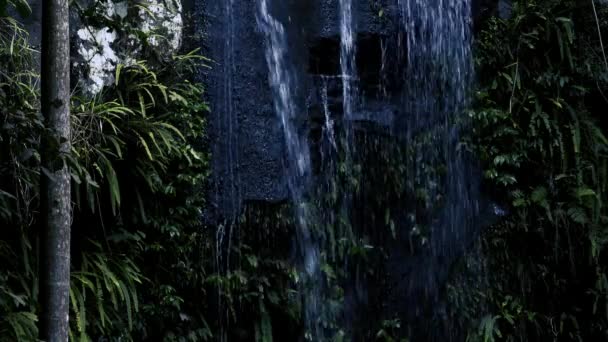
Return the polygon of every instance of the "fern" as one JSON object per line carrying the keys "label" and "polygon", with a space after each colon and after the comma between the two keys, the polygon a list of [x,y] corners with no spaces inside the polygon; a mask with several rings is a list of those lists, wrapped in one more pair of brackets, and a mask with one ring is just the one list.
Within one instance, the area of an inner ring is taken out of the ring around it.
{"label": "fern", "polygon": [[[492,19],[479,36],[477,47],[478,64],[481,68],[482,88],[477,99],[476,108],[471,115],[474,125],[474,146],[483,162],[488,185],[500,199],[509,198],[512,204],[512,214],[484,236],[485,251],[495,272],[485,295],[494,296],[493,309],[485,318],[476,318],[482,325],[474,328],[471,334],[480,340],[491,335],[496,324],[506,340],[527,339],[537,334],[541,337],[553,335],[555,339],[580,338],[584,335],[591,340],[604,333],[580,326],[581,317],[593,316],[594,325],[605,328],[608,323],[608,309],[598,304],[606,298],[601,279],[605,277],[606,200],[608,196],[608,142],[602,125],[605,99],[599,98],[596,104],[589,100],[594,92],[606,93],[606,84],[599,70],[604,69],[596,57],[604,54],[594,45],[588,44],[588,40],[596,41],[597,32],[589,31],[597,22],[574,1],[535,0],[514,2],[513,18],[506,20]],[[515,298],[539,311],[531,320],[520,316],[518,326],[504,321],[505,315],[500,314],[501,296]],[[576,290],[595,294],[596,305],[591,315],[587,306],[577,304],[574,310],[564,298],[577,294]],[[546,307],[529,298],[540,298],[553,302]],[[517,65],[516,81],[510,70]],[[589,279],[581,280],[579,274],[589,274]],[[570,265],[569,270],[564,270],[564,264]]]}
{"label": "fern", "polygon": [[0,341],[6,342],[13,341],[36,341],[38,337],[37,317],[34,313],[28,312],[13,312],[5,315],[0,320]]}
{"label": "fern", "polygon": [[[88,340],[89,325],[94,332],[110,335],[119,331],[123,334],[133,329],[133,315],[139,311],[138,298],[139,294],[138,287],[145,281],[138,267],[130,260],[122,256],[113,257],[104,253],[83,254],[81,269],[72,273],[71,298],[73,315],[75,322],[73,336],[80,336],[80,340]],[[87,316],[99,318],[89,323],[86,319]],[[92,244],[99,248],[98,244]]]}

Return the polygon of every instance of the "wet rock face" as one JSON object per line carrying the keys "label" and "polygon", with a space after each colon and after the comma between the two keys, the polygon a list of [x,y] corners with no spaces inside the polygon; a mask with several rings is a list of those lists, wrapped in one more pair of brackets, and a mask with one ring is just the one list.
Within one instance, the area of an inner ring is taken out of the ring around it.
{"label": "wet rock face", "polygon": [[[150,52],[162,58],[169,57],[181,48],[184,28],[182,2],[178,0],[143,0],[136,3],[125,0],[107,0],[103,1],[77,0],[72,3],[70,17],[72,53],[71,54],[74,85],[90,96],[97,95],[104,87],[113,83],[117,64],[129,65],[139,59],[143,51]],[[30,32],[33,45],[40,45],[40,20],[41,0],[29,0],[33,11],[32,17],[24,19],[24,23]],[[132,32],[138,31],[148,36],[147,42],[143,43]]]}
{"label": "wet rock face", "polygon": [[[258,1],[222,0],[207,0],[199,5],[197,16],[205,18],[205,25],[197,30],[207,33],[206,54],[216,62],[213,69],[206,75],[211,106],[210,129],[212,148],[214,186],[211,201],[214,205],[215,219],[221,220],[235,218],[245,202],[288,202],[286,149],[284,135],[273,102],[265,54],[265,36],[259,31],[256,19]],[[321,143],[325,122],[344,123],[342,81],[339,0],[268,0],[269,10],[285,29],[289,46],[286,58],[289,70],[293,71],[294,89],[290,89],[297,114],[296,127],[309,141],[314,176],[321,175],[323,171]],[[409,121],[403,105],[407,60],[407,50],[397,0],[353,0],[355,53],[357,67],[356,84],[358,101],[349,117],[362,146],[372,141],[401,143]],[[375,301],[374,291],[404,312],[402,316],[412,320],[421,319],[418,309],[437,302],[454,261],[469,245],[476,232],[472,229],[465,231],[448,231],[432,241],[438,253],[403,250],[403,245],[412,244],[404,239],[385,245],[390,254],[385,266],[388,280],[393,288],[369,286],[369,297],[358,299],[356,294],[347,296],[353,307],[362,306],[361,317],[366,317],[366,300]],[[476,0],[473,20],[484,20],[498,13],[499,0]],[[369,174],[370,185],[382,178],[384,170],[379,170],[378,174]],[[365,165],[380,165],[384,161],[371,158]],[[474,174],[473,161],[467,161],[467,174]],[[370,212],[368,200],[361,207],[361,212]],[[477,174],[466,187],[476,188]],[[400,224],[407,224],[405,218],[398,217]],[[379,158],[372,150],[370,156]],[[431,127],[438,122],[427,122]],[[328,111],[332,120],[327,120]],[[396,213],[404,208],[395,208]]]}
{"label": "wet rock face", "polygon": [[[285,147],[279,122],[273,108],[266,63],[264,59],[264,38],[258,30],[256,21],[257,1],[221,0],[196,1],[197,17],[205,18],[197,31],[207,35],[203,44],[207,47],[206,54],[215,61],[214,67],[206,76],[211,107],[210,130],[213,155],[214,181],[212,200],[217,219],[234,216],[246,201],[282,202],[287,200],[288,194],[284,166]],[[340,74],[340,47],[339,2],[335,0],[291,0],[279,1],[269,1],[272,14],[285,25],[290,43],[289,57],[297,77],[296,101],[302,120],[300,127],[312,124],[314,137],[314,122],[323,113],[317,75],[334,76]],[[378,94],[387,97],[400,92],[400,81],[396,76],[402,74],[404,61],[393,57],[393,53],[385,53],[398,49],[399,13],[397,0],[353,0],[354,28],[357,38],[357,57],[361,81],[360,88],[365,94],[367,105],[354,115],[358,125],[374,129],[391,125],[398,130],[403,124],[396,116],[394,107],[377,101]],[[509,4],[510,0],[474,0],[473,13],[476,26],[493,15],[498,15],[499,3]],[[340,101],[337,90],[335,101]]]}
{"label": "wet rock face", "polygon": [[[215,188],[212,197],[218,219],[234,216],[246,201],[282,202],[287,200],[288,192],[285,177],[285,144],[282,130],[274,109],[265,57],[264,37],[258,30],[256,19],[257,1],[221,0],[206,0],[198,5],[199,16],[205,18],[205,25],[197,31],[208,33],[207,39],[204,43],[208,48],[207,53],[216,63],[213,69],[206,75],[209,83],[208,93],[212,109],[210,121]],[[270,1],[272,14],[284,24],[290,44],[288,60],[295,72],[297,86],[294,92],[300,122],[295,124],[304,131],[318,113],[320,104],[315,96],[314,74],[338,75],[339,71],[339,20],[338,1],[332,0],[304,1]],[[357,0],[356,5],[356,31],[361,34],[361,39],[372,37],[377,40],[370,43],[374,60],[378,61],[381,53],[378,43],[380,35],[387,35],[396,29],[390,18],[395,9],[387,0]],[[379,15],[380,4],[384,6],[383,15]]]}
{"label": "wet rock face", "polygon": [[287,188],[284,176],[284,137],[275,113],[272,96],[269,87],[263,36],[258,32],[255,14],[257,10],[255,1],[227,0],[209,0],[197,3],[197,17],[205,18],[204,23],[197,31],[208,33],[204,43],[207,47],[205,54],[213,60],[212,69],[205,75],[211,108],[209,132],[213,162],[213,187],[210,194],[212,220],[232,219],[237,215],[244,201],[282,202],[287,198]]}

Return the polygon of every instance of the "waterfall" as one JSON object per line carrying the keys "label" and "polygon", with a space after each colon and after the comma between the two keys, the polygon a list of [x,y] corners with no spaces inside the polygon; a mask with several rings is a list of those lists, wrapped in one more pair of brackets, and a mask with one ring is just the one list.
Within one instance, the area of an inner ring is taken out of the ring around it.
{"label": "waterfall", "polygon": [[356,48],[354,38],[353,15],[352,0],[340,0],[340,62],[343,92],[343,114],[347,129],[347,134],[350,134],[350,127],[352,123],[354,92],[353,85],[356,75],[356,65],[355,54]]}
{"label": "waterfall", "polygon": [[334,122],[331,117],[331,113],[329,108],[328,89],[328,80],[327,76],[321,76],[322,81],[321,98],[323,107],[324,121],[323,132],[324,137],[329,143],[332,150],[335,151],[337,150],[337,146],[334,128]]}
{"label": "waterfall", "polygon": [[[440,198],[443,203],[438,216],[431,226],[431,252],[437,256],[452,256],[464,248],[473,217],[478,211],[472,175],[458,146],[461,130],[467,127],[467,116],[465,112],[468,102],[468,94],[473,72],[471,48],[472,35],[471,28],[471,0],[398,0],[404,41],[401,45],[406,51],[407,65],[403,81],[405,85],[404,104],[409,117],[407,134],[410,144],[415,145],[416,162],[410,166],[420,186],[428,191],[429,207],[433,206],[433,198]],[[419,143],[423,134],[431,137],[431,144]],[[445,174],[430,171],[439,166],[445,166]]]}
{"label": "waterfall", "polygon": [[[352,125],[355,120],[388,122],[395,136],[390,143],[406,145],[384,151],[383,156],[411,151],[413,158],[391,155],[396,161],[411,160],[405,169],[396,166],[405,182],[413,183],[408,189],[424,189],[424,205],[411,204],[413,194],[402,196],[396,189],[394,194],[373,194],[380,197],[393,195],[396,209],[404,212],[412,207],[425,212],[411,217],[423,217],[430,228],[429,245],[423,253],[426,264],[417,266],[420,272],[411,275],[410,284],[437,294],[441,285],[439,274],[445,273],[445,256],[449,260],[464,246],[473,213],[477,210],[470,171],[458,146],[461,128],[466,128],[467,95],[472,73],[471,44],[471,17],[470,0],[398,0],[400,20],[398,49],[389,49],[390,38],[384,37],[379,40],[378,93],[389,109],[366,108],[367,88],[360,84],[357,67],[357,42],[352,0],[339,0],[339,74],[333,77],[342,83],[342,131],[335,128],[328,97],[328,82],[332,76],[323,76],[317,86],[322,126],[321,158],[324,175],[313,178],[308,136],[301,132],[297,124],[304,110],[298,107],[296,68],[286,27],[270,9],[270,0],[257,0],[256,24],[265,37],[265,56],[275,111],[283,132],[286,149],[285,169],[291,202],[294,206],[300,273],[300,288],[303,298],[306,340],[323,341],[330,329],[334,333],[341,328],[322,326],[322,319],[337,319],[335,306],[330,310],[326,288],[337,284],[327,284],[322,269],[325,264],[338,261],[343,265],[330,265],[346,274],[352,270],[345,266],[351,262],[346,252],[341,260],[332,256],[327,244],[358,239],[354,218],[363,216],[352,209],[368,205],[357,203],[350,184],[357,184],[361,181],[353,170],[363,166],[355,164],[368,157],[364,146],[357,148]],[[309,191],[317,182],[328,181],[331,176],[334,181],[316,188],[323,190],[332,190],[333,202],[328,206],[319,198],[311,198]],[[394,86],[393,61],[406,61],[406,65],[400,65],[397,70],[404,70],[399,87]],[[398,213],[401,227],[414,230],[419,229],[418,222],[409,222],[404,213]],[[405,129],[393,124],[392,114],[403,118]],[[408,286],[401,290],[411,295],[415,292]],[[342,317],[338,325],[353,323]],[[400,262],[412,264],[418,259],[413,258]],[[381,106],[376,97],[368,102]],[[366,285],[350,284],[353,289]],[[410,232],[400,232],[402,236],[411,236]],[[402,256],[408,253],[400,251],[394,255]],[[391,225],[392,235],[396,236],[395,227]],[[366,191],[376,191],[372,184]],[[385,118],[374,117],[388,112]],[[387,214],[384,225],[392,218]]]}
{"label": "waterfall", "polygon": [[[221,168],[215,170],[218,175],[223,173],[222,191],[218,186],[215,190],[216,200],[219,200],[218,208],[225,222],[218,224],[215,234],[215,263],[216,271],[221,274],[228,274],[230,270],[232,245],[235,231],[238,227],[238,218],[242,203],[241,184],[240,174],[238,170],[240,161],[239,126],[238,113],[235,109],[234,82],[236,61],[235,56],[235,31],[234,0],[225,0],[218,9],[222,15],[223,21],[222,25],[224,36],[222,40],[220,75],[222,85],[218,92],[217,108],[214,109],[216,116],[214,121],[218,131],[223,132],[214,146],[214,154],[221,155],[225,163]],[[229,314],[222,300],[223,296],[222,289],[218,283],[217,289],[218,293],[218,319],[220,323],[220,335],[218,339],[222,341],[227,340],[225,327]]]}
{"label": "waterfall", "polygon": [[232,213],[232,224],[236,219],[241,200],[240,189],[240,183],[238,179],[238,174],[235,169],[238,167],[239,161],[238,132],[238,120],[234,109],[233,86],[233,77],[235,61],[234,58],[234,20],[233,6],[234,0],[227,0],[225,7],[227,21],[226,44],[224,52],[223,68],[225,77],[224,86],[224,105],[226,126],[228,130],[228,146],[226,150],[229,167],[230,206],[226,212]]}
{"label": "waterfall", "polygon": [[426,122],[425,115],[430,119],[444,119],[446,115],[453,114],[453,110],[462,109],[465,102],[473,69],[471,53],[471,5],[470,0],[436,0],[432,1],[420,0],[398,0],[405,37],[405,47],[407,51],[407,73],[405,77],[409,98],[414,105],[412,109],[416,120]]}
{"label": "waterfall", "polygon": [[304,197],[306,187],[309,183],[311,168],[309,150],[305,135],[299,133],[294,123],[297,114],[294,90],[293,67],[288,57],[289,44],[285,27],[270,12],[268,0],[258,0],[257,23],[266,40],[266,59],[269,71],[269,79],[273,94],[275,111],[279,118],[284,133],[288,164],[286,169],[288,182],[292,203],[295,209],[297,228],[297,239],[303,263],[303,270],[301,274],[303,281],[302,290],[304,294],[305,317],[308,333],[313,340],[317,340],[321,334],[318,320],[321,303],[320,266],[319,248],[311,232],[311,214]]}

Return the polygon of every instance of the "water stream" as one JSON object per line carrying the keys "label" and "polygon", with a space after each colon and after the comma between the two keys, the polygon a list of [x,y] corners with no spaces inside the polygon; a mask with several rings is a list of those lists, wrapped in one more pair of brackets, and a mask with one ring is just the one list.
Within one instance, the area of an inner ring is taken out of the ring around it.
{"label": "water stream", "polygon": [[[411,145],[415,147],[416,163],[412,167],[420,186],[426,190],[429,199],[440,198],[444,206],[431,228],[432,252],[439,255],[452,255],[463,248],[463,238],[471,227],[470,221],[478,210],[470,172],[458,147],[461,130],[467,127],[465,110],[468,103],[468,93],[473,73],[471,49],[472,34],[471,29],[471,0],[438,0],[434,1],[416,0],[398,0],[405,41],[401,46],[406,50],[408,64],[403,79],[405,85],[404,106],[409,116],[407,134]],[[445,168],[445,173],[430,172],[439,165]],[[447,238],[454,242],[448,243]]]}
{"label": "water stream", "polygon": [[[220,204],[223,213],[229,213],[224,222],[218,225],[215,238],[216,246],[216,254],[215,266],[218,273],[230,272],[230,261],[234,231],[237,227],[237,221],[242,199],[240,174],[237,169],[240,162],[239,137],[239,125],[238,114],[235,108],[234,84],[235,66],[235,31],[234,0],[226,0],[221,7],[224,20],[224,33],[222,62],[221,67],[222,87],[220,91],[222,100],[216,111],[217,115],[215,121],[219,130],[225,131],[223,144],[216,144],[214,154],[223,155],[225,162],[225,173],[223,189],[224,193]],[[218,318],[222,329],[219,339],[223,341],[227,340],[224,322],[229,320],[222,301],[223,296],[221,288],[218,283]],[[216,199],[220,199],[219,188],[216,188]]]}
{"label": "water stream", "polygon": [[322,81],[321,98],[322,101],[324,118],[323,135],[331,147],[332,151],[337,151],[337,146],[334,125],[334,121],[332,118],[332,114],[329,108],[328,85],[328,77],[323,76],[321,77]]}
{"label": "water stream", "polygon": [[[390,50],[384,37],[379,43],[380,55],[378,94],[388,102],[389,60],[407,60],[401,79],[398,114],[404,117],[405,126],[396,126],[389,122],[389,129],[411,153],[410,161],[401,175],[424,202],[411,217],[426,217],[424,224],[428,226],[428,248],[432,256],[420,273],[412,276],[420,288],[438,290],[443,280],[438,274],[445,271],[445,263],[466,247],[465,237],[470,235],[471,220],[478,210],[472,177],[466,159],[459,149],[460,131],[467,128],[465,111],[472,72],[471,45],[471,0],[398,0],[400,26],[398,48]],[[311,156],[307,130],[298,127],[300,113],[306,113],[297,104],[295,67],[291,54],[289,36],[285,25],[272,13],[270,0],[257,0],[257,24],[265,39],[265,55],[276,114],[280,122],[286,147],[285,170],[291,201],[294,208],[302,283],[300,287],[303,298],[306,339],[319,342],[328,338],[319,318],[328,313],[322,265],[330,261],[324,239],[314,233],[315,229],[341,220],[342,225],[352,226],[354,201],[349,189],[337,189],[340,205],[311,209],[309,194],[313,182]],[[359,117],[366,118],[375,112],[359,114],[363,105],[358,100],[358,89],[356,17],[352,0],[339,0],[339,75],[332,76],[341,79],[342,104],[341,131],[335,128],[328,97],[328,82],[331,76],[321,76],[320,89],[321,112],[323,116],[322,139],[329,144],[330,153],[321,156],[326,173],[333,173],[338,162],[345,170],[345,179],[349,181],[359,153],[353,123]],[[413,222],[407,229],[420,229],[421,223]],[[396,203],[404,212],[409,203]],[[343,272],[348,272],[348,267],[342,267]],[[354,234],[351,227],[347,234]]]}
{"label": "water stream", "polygon": [[308,333],[313,340],[318,340],[321,335],[318,317],[322,299],[319,279],[320,275],[320,257],[319,248],[311,230],[311,213],[305,200],[305,192],[309,182],[311,170],[310,154],[305,135],[300,134],[295,124],[297,111],[294,91],[295,87],[293,66],[288,57],[289,44],[285,27],[271,13],[267,0],[258,0],[258,13],[257,17],[258,25],[266,39],[266,59],[269,71],[269,79],[274,97],[275,112],[279,117],[285,138],[285,143],[287,151],[287,158],[286,172],[290,194],[295,211],[297,241],[303,265],[301,274],[302,282],[301,288],[304,295],[304,319],[306,323]]}
{"label": "water stream", "polygon": [[355,56],[356,50],[353,20],[353,7],[352,0],[340,0],[339,4],[340,10],[340,63],[343,92],[343,114],[345,122],[347,135],[351,134],[353,110],[355,90],[353,86],[356,75],[356,63]]}

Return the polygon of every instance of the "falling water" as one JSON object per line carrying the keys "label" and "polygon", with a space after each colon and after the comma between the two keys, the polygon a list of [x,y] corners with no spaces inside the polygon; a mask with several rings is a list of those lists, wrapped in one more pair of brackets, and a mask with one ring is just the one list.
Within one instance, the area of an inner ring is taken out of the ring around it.
{"label": "falling water", "polygon": [[386,39],[382,39],[380,43],[381,43],[381,52],[380,81],[380,85],[379,93],[382,98],[388,98],[387,87],[386,89],[388,75],[387,74],[387,61],[388,51],[387,46]]}
{"label": "falling water", "polygon": [[[232,246],[234,231],[237,227],[237,219],[241,204],[242,198],[240,190],[241,184],[240,175],[237,170],[240,162],[239,148],[238,120],[233,91],[234,83],[235,54],[234,50],[235,42],[235,35],[234,0],[226,0],[219,10],[223,13],[224,23],[223,22],[224,32],[221,65],[222,88],[220,92],[221,103],[216,110],[217,116],[215,120],[220,130],[227,133],[222,136],[222,142],[216,144],[216,153],[223,155],[225,162],[225,173],[221,207],[222,215],[225,215],[225,222],[218,225],[215,238],[216,246],[216,268],[218,273],[230,272],[230,254]],[[224,306],[221,286],[218,283],[218,317],[221,329],[219,338],[222,342],[227,339],[224,322],[228,320],[229,313]]]}
{"label": "falling water", "polygon": [[[466,128],[466,116],[467,96],[473,71],[471,51],[471,0],[398,0],[405,40],[403,46],[406,50],[408,64],[404,78],[405,90],[404,103],[408,118],[408,137],[410,142],[421,141],[426,137],[428,143],[414,144],[416,157],[412,168],[419,186],[427,190],[430,203],[439,199],[442,204],[440,213],[431,225],[431,243],[432,253],[437,256],[452,256],[464,248],[464,237],[468,235],[473,215],[478,210],[471,173],[458,146],[461,128]],[[432,171],[441,166],[446,169],[443,173]]]}
{"label": "falling water", "polygon": [[354,95],[353,82],[356,75],[355,45],[354,38],[353,15],[352,0],[340,0],[340,36],[341,40],[340,45],[340,62],[343,91],[343,113],[347,129],[347,135],[350,135],[350,128],[352,121],[353,111]]}
{"label": "falling water", "polygon": [[327,76],[321,76],[322,78],[321,100],[322,100],[324,118],[323,135],[326,140],[330,143],[330,147],[335,151],[337,148],[335,133],[334,128],[334,122],[331,117],[331,113],[329,108],[328,89],[328,80]]}
{"label": "falling water", "polygon": [[309,151],[305,135],[299,133],[294,123],[297,111],[295,102],[293,68],[288,57],[288,41],[285,27],[270,12],[267,0],[258,0],[257,22],[266,39],[266,59],[269,70],[269,78],[274,100],[275,111],[279,118],[283,129],[287,151],[287,178],[292,201],[295,208],[297,227],[297,238],[303,262],[303,284],[305,316],[309,337],[316,341],[321,334],[318,319],[321,297],[319,248],[311,232],[311,214],[305,201],[304,194],[310,178],[311,166]]}
{"label": "falling water", "polygon": [[[470,0],[398,0],[401,17],[401,51],[390,51],[382,40],[380,74],[388,78],[386,60],[390,59],[389,54],[405,54],[408,62],[402,79],[403,91],[400,111],[406,119],[405,142],[413,151],[414,157],[404,177],[415,184],[412,188],[423,188],[427,193],[425,210],[435,216],[429,220],[431,253],[436,258],[424,269],[425,275],[413,275],[424,279],[421,286],[440,287],[434,273],[440,272],[434,267],[444,256],[451,257],[461,248],[476,205],[469,174],[464,160],[457,147],[461,127],[466,127],[464,114],[472,71],[471,57]],[[304,301],[304,317],[309,339],[318,341],[323,339],[323,332],[318,319],[325,311],[321,269],[323,242],[312,233],[312,227],[318,224],[307,204],[307,192],[311,182],[311,164],[307,135],[300,132],[296,124],[299,111],[296,104],[296,83],[286,28],[269,10],[269,0],[258,0],[257,24],[266,41],[266,58],[275,111],[281,123],[287,151],[286,162],[286,174],[290,193],[296,216],[298,249],[302,262],[301,278]],[[342,151],[348,177],[357,154],[351,126],[358,108],[355,30],[353,16],[353,0],[339,0],[340,40],[340,78],[342,82],[343,125],[346,140]],[[329,108],[327,78],[322,77],[321,101],[324,117],[323,136],[336,152],[336,133]],[[350,220],[352,199],[346,189],[341,189],[340,219]],[[334,212],[315,213],[315,217],[335,217]],[[385,98],[388,90],[383,86],[387,81],[382,78],[380,86]],[[393,60],[402,60],[399,55]],[[337,162],[329,160],[327,165]]]}
{"label": "falling water", "polygon": [[405,31],[408,66],[406,79],[409,98],[414,106],[413,114],[416,121],[429,122],[425,119],[445,119],[446,115],[453,114],[465,105],[467,92],[472,72],[471,43],[472,36],[471,29],[471,7],[470,0],[398,0],[401,12],[403,29]]}
{"label": "falling water", "polygon": [[266,38],[266,58],[269,70],[269,76],[270,84],[274,94],[275,111],[279,117],[283,129],[288,155],[288,180],[290,189],[296,203],[302,203],[304,187],[310,174],[310,158],[307,144],[304,137],[300,136],[295,126],[296,114],[296,109],[294,89],[294,84],[290,62],[287,55],[288,51],[287,34],[283,25],[270,14],[267,0],[259,0],[258,25]]}
{"label": "falling water", "polygon": [[233,87],[233,78],[235,61],[234,50],[234,17],[233,8],[234,0],[227,0],[225,7],[227,20],[226,45],[224,52],[224,73],[225,77],[224,88],[224,107],[226,111],[225,119],[228,130],[228,142],[227,155],[228,159],[230,183],[230,212],[233,216],[231,218],[234,224],[238,210],[241,201],[239,176],[235,169],[239,163],[238,134],[234,134],[238,131],[238,122],[234,108]]}

